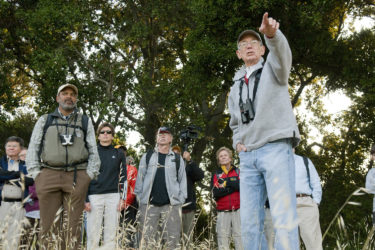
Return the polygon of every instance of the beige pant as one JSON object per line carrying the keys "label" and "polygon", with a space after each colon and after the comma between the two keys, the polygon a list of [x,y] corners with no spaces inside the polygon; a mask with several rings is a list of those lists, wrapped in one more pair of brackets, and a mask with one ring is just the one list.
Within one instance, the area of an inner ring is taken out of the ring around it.
{"label": "beige pant", "polygon": [[193,210],[186,213],[182,213],[182,231],[184,240],[186,243],[193,240],[193,232],[194,226],[195,210]]}
{"label": "beige pant", "polygon": [[141,233],[140,238],[140,249],[157,249],[165,247],[165,249],[175,249],[179,248],[180,235],[181,229],[181,205],[169,205],[159,206],[147,205],[141,204],[139,211],[139,229]]}
{"label": "beige pant", "polygon": [[297,200],[297,211],[299,228],[301,237],[306,247],[306,250],[322,250],[322,235],[319,220],[319,212],[318,207],[311,197],[298,197]]}
{"label": "beige pant", "polygon": [[[79,249],[81,238],[81,233],[82,217],[86,195],[88,190],[90,179],[85,170],[77,170],[77,176],[75,188],[73,184],[74,171],[68,172],[43,168],[35,180],[37,194],[39,201],[41,221],[40,243],[43,249],[48,249],[60,247],[59,249]],[[56,214],[62,206],[63,210],[63,223],[61,226],[61,220]]]}
{"label": "beige pant", "polygon": [[[103,232],[103,243],[102,249],[116,249],[116,233],[118,229],[119,221],[119,213],[117,209],[120,199],[119,193],[108,193],[106,194],[101,194],[89,195],[89,199],[91,207],[91,211],[87,213],[87,249],[90,250],[99,248],[99,242],[102,230]],[[104,219],[104,226],[102,229],[102,223]]]}
{"label": "beige pant", "polygon": [[236,211],[230,212],[217,212],[217,223],[216,227],[218,244],[218,250],[229,250],[230,243],[230,239],[232,236],[234,243],[236,250],[242,250],[243,248],[241,234],[241,227],[240,212],[240,208]]}
{"label": "beige pant", "polygon": [[6,202],[2,201],[0,208],[0,220],[1,238],[2,248],[0,249],[7,250],[11,250],[18,249],[20,239],[24,221],[25,220],[25,211],[23,207],[21,202]]}

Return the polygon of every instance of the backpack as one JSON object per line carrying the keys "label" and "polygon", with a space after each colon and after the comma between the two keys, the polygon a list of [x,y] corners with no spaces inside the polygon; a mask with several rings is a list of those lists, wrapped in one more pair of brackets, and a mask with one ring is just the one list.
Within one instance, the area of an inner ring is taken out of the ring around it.
{"label": "backpack", "polygon": [[[43,133],[40,145],[38,154],[40,159],[40,156],[42,152],[43,143],[44,141],[46,132],[48,129],[53,123],[54,118],[52,115],[52,113],[49,113],[47,117],[46,122],[43,128]],[[88,121],[89,119],[87,115],[83,114],[81,119],[82,121],[82,129],[84,133],[84,140],[86,148],[88,148],[86,142],[86,138],[88,125]],[[79,128],[79,126],[71,125],[68,126],[72,127]]]}
{"label": "backpack", "polygon": [[[178,174],[180,166],[180,154],[174,152],[175,157],[176,169],[176,177],[178,181]],[[146,172],[147,172],[149,165],[150,160],[152,155],[154,151],[151,149],[147,151],[146,156]]]}

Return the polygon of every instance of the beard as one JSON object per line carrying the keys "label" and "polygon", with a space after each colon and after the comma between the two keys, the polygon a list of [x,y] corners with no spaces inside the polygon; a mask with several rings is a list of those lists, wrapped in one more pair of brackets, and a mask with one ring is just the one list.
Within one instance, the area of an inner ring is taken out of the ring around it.
{"label": "beard", "polygon": [[63,101],[60,101],[59,104],[62,109],[66,111],[71,111],[75,109],[76,107],[76,102],[72,102],[71,104]]}

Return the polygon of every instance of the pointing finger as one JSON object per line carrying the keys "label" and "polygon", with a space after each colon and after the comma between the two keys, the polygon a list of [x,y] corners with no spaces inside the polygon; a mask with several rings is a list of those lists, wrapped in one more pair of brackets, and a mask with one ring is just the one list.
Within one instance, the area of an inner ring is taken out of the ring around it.
{"label": "pointing finger", "polygon": [[269,23],[268,16],[268,12],[265,12],[263,16],[262,24],[263,23],[265,25],[267,25]]}

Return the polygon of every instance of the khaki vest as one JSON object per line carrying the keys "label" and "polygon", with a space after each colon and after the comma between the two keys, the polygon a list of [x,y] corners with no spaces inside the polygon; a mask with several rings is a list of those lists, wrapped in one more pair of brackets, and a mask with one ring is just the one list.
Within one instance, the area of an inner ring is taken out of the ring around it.
{"label": "khaki vest", "polygon": [[[59,117],[54,117],[52,124],[48,128],[46,132],[41,153],[41,159],[43,167],[56,168],[60,168],[63,170],[67,169],[69,171],[74,170],[74,166],[78,169],[85,169],[87,165],[88,156],[89,154],[85,144],[84,132],[82,128],[82,113],[73,115],[66,121]],[[73,135],[75,129],[74,141],[73,145],[63,146],[60,139],[59,134],[62,135],[64,134]],[[77,126],[74,127],[65,126],[69,124],[72,126]],[[75,116],[78,116],[75,124]],[[60,125],[56,126],[56,121]],[[45,115],[46,119],[47,121],[47,115]]]}

